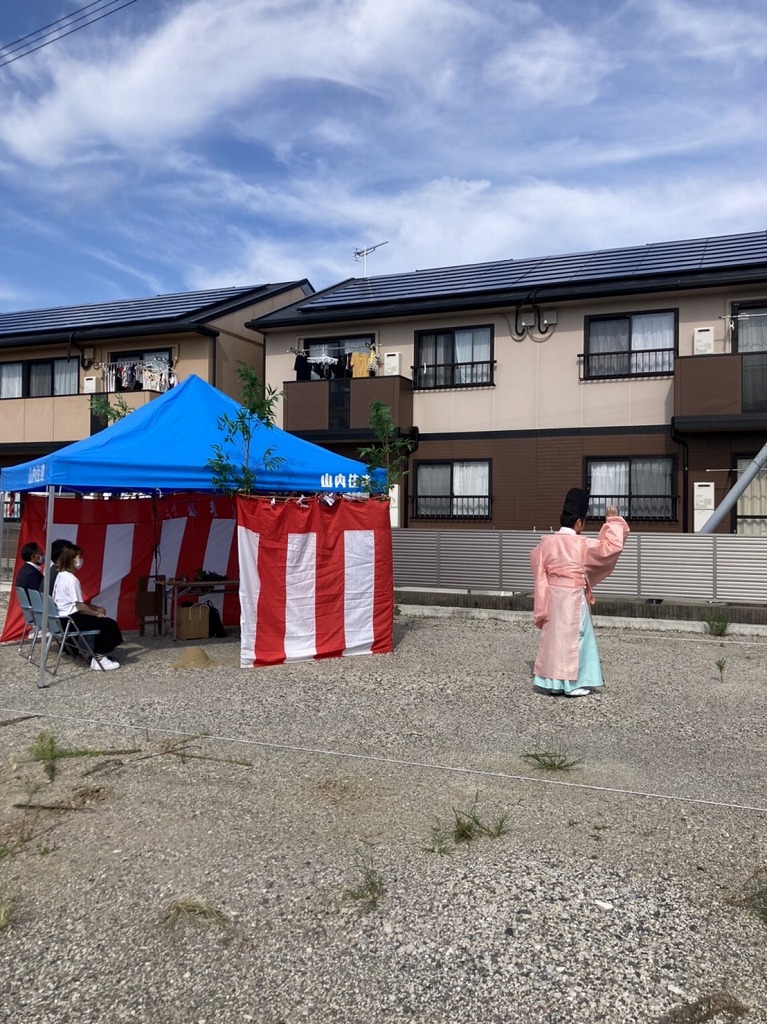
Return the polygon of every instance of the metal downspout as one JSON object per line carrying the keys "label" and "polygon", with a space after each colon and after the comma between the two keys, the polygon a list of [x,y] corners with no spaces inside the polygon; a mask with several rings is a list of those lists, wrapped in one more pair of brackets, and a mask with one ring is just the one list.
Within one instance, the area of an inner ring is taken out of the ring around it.
{"label": "metal downspout", "polygon": [[47,637],[48,631],[47,627],[49,610],[51,602],[49,588],[51,558],[50,556],[52,540],[54,497],[55,487],[49,484],[48,489],[47,503],[45,545],[46,556],[44,566],[43,597],[43,609],[42,616],[43,626],[41,639],[41,648],[38,687],[45,688],[47,684],[45,680],[47,644],[49,642]]}
{"label": "metal downspout", "polygon": [[677,431],[672,416],[671,423],[671,432],[672,440],[683,448],[683,492],[682,497],[683,503],[682,510],[683,514],[682,519],[682,532],[687,534],[689,527],[689,444]]}

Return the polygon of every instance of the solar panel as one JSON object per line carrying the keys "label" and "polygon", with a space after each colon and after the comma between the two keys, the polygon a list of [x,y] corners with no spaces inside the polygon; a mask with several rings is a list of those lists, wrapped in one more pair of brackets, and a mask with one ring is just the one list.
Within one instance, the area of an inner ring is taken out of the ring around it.
{"label": "solar panel", "polygon": [[671,273],[679,273],[767,264],[767,231],[667,242],[590,252],[432,269],[403,274],[351,280],[302,302],[298,308],[303,312],[334,308],[508,290],[521,287],[536,287],[601,280],[608,281]]}
{"label": "solar panel", "polygon": [[61,330],[73,330],[90,327],[106,327],[132,323],[147,323],[180,319],[191,314],[201,314],[236,297],[278,286],[232,287],[162,295],[138,299],[36,310],[0,314],[0,335]]}

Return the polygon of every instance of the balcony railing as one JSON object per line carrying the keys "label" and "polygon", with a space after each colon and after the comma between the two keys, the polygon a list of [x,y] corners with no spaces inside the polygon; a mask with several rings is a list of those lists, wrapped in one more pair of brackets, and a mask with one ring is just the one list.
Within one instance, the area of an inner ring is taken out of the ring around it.
{"label": "balcony railing", "polygon": [[492,498],[487,495],[462,495],[460,496],[413,496],[411,516],[418,519],[490,519]]}
{"label": "balcony railing", "polygon": [[489,385],[493,383],[493,361],[475,361],[457,363],[423,364],[412,368],[414,389],[450,388],[465,386],[474,386]]}
{"label": "balcony railing", "polygon": [[649,521],[673,521],[677,519],[678,497],[669,494],[641,495],[596,495],[592,493],[589,498],[588,518],[604,518],[608,507],[615,507],[620,515],[627,519]]}
{"label": "balcony railing", "polygon": [[632,351],[616,351],[585,353],[579,354],[579,380],[620,378],[668,375],[672,374],[674,369],[674,350],[666,348]]}

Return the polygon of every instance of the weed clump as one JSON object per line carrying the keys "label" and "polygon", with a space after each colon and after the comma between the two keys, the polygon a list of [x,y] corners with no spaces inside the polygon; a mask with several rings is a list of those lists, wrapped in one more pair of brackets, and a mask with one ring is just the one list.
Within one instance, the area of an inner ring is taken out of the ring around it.
{"label": "weed clump", "polygon": [[568,772],[584,762],[581,757],[572,757],[562,750],[555,751],[525,752],[521,757],[532,762],[537,769],[560,772]]}
{"label": "weed clump", "polygon": [[758,868],[749,878],[743,886],[740,893],[730,900],[732,905],[744,908],[752,912],[767,926],[767,868]]}
{"label": "weed clump", "polygon": [[197,926],[217,926],[223,928],[231,927],[231,919],[223,912],[214,907],[201,896],[193,893],[170,904],[166,910],[160,922],[163,927],[172,930],[181,924],[190,923]]}
{"label": "weed clump", "polygon": [[724,611],[718,611],[713,613],[705,619],[708,629],[710,635],[722,637],[720,636],[726,636],[730,622],[728,614]]}
{"label": "weed clump", "polygon": [[0,886],[0,930],[3,930],[10,926],[14,918],[15,912],[15,906],[13,898],[10,894],[5,883]]}
{"label": "weed clump", "polygon": [[749,1007],[727,991],[718,991],[707,995],[699,999],[674,1008],[666,1013],[659,1019],[658,1024],[703,1024],[722,1014],[726,1014],[728,1020],[732,1021],[746,1015],[749,1011]]}
{"label": "weed clump", "polygon": [[360,914],[370,913],[376,909],[384,891],[383,879],[373,863],[372,854],[360,859],[359,865],[361,872],[361,879],[357,884],[344,889],[342,894],[344,901],[353,903]]}
{"label": "weed clump", "polygon": [[469,843],[479,838],[498,838],[508,832],[509,812],[505,811],[490,821],[483,821],[477,811],[478,793],[469,811],[463,811],[453,808],[453,821],[449,829],[438,820],[431,830],[431,842],[423,848],[427,851],[443,855],[450,852],[450,839],[455,846]]}

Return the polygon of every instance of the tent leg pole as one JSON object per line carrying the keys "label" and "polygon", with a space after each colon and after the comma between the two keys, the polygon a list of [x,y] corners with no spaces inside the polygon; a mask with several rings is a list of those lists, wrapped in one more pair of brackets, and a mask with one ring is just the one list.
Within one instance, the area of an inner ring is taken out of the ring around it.
{"label": "tent leg pole", "polygon": [[38,688],[43,688],[47,685],[45,680],[47,647],[46,640],[48,616],[50,605],[49,585],[50,573],[50,555],[52,538],[54,500],[54,487],[49,485],[47,492],[46,529],[45,545],[46,557],[44,568],[43,597],[43,634],[41,638],[41,652],[38,684]]}
{"label": "tent leg pole", "polygon": [[[6,491],[0,491],[0,561],[4,552],[5,528],[5,513]],[[10,561],[9,572],[9,577],[11,588],[13,587],[14,579],[15,559]],[[2,570],[0,567],[0,579],[2,576]]]}

